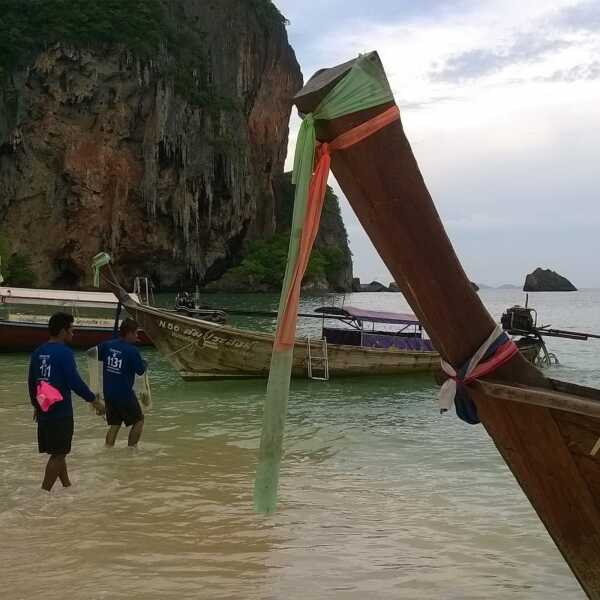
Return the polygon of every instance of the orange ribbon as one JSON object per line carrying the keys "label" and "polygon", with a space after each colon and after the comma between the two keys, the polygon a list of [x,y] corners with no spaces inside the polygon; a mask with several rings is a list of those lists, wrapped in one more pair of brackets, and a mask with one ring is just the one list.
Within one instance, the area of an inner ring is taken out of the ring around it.
{"label": "orange ribbon", "polygon": [[400,115],[398,107],[394,105],[368,121],[340,135],[330,143],[318,143],[317,150],[317,162],[310,181],[305,218],[301,236],[299,252],[288,293],[283,313],[275,337],[274,350],[280,350],[293,347],[295,340],[297,316],[301,289],[301,283],[308,265],[313,245],[317,235],[324,201],[331,160],[331,152],[345,149],[365,139],[398,119]]}

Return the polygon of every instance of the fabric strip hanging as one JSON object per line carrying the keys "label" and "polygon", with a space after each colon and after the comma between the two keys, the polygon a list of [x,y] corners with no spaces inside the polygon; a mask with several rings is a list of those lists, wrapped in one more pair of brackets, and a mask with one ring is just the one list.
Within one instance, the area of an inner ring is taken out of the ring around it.
{"label": "fabric strip hanging", "polygon": [[277,493],[296,329],[297,316],[302,279],[306,270],[313,244],[317,234],[328,178],[331,152],[356,144],[399,118],[399,109],[394,105],[369,121],[341,135],[330,144],[319,144],[318,161],[315,168],[315,152],[317,148],[315,121],[332,119],[394,101],[386,79],[382,77],[366,57],[360,57],[349,72],[325,97],[314,112],[304,116],[297,142],[292,180],[296,187],[288,258],[279,306],[277,327],[270,368],[265,404],[254,495],[256,511],[265,513],[274,512],[277,502]]}

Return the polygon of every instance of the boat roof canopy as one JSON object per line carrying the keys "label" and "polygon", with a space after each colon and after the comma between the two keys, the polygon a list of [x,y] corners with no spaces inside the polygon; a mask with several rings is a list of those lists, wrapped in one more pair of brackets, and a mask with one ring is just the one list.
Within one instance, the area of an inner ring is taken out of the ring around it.
{"label": "boat roof canopy", "polygon": [[383,311],[369,310],[351,306],[345,306],[342,308],[328,306],[330,307],[322,307],[315,309],[315,312],[324,313],[328,316],[333,316],[352,319],[359,321],[365,321],[377,323],[399,324],[410,325],[420,325],[418,318],[414,314],[406,313],[399,313]]}
{"label": "boat roof canopy", "polygon": [[113,293],[107,292],[56,290],[9,287],[0,287],[0,304],[16,304],[82,307],[116,309],[117,303],[117,299]]}

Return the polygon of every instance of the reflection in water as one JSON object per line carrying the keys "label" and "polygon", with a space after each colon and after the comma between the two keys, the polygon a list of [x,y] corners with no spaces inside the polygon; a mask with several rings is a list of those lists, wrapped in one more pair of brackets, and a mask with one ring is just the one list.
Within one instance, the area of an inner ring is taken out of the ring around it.
{"label": "reflection in water", "polygon": [[[279,513],[268,517],[253,513],[252,489],[265,386],[264,380],[183,383],[154,350],[149,351],[154,402],[139,451],[128,450],[124,435],[113,450],[103,449],[103,422],[77,403],[76,431],[70,465],[74,487],[47,495],[38,489],[44,459],[36,453],[34,426],[25,392],[27,356],[0,356],[0,532],[1,598],[58,600],[226,598],[233,599],[495,598],[581,598],[585,597],[481,426],[471,428],[450,415],[440,416],[435,405],[436,388],[429,377],[340,379],[326,383],[298,380],[292,384]],[[557,349],[566,364],[556,371],[562,377],[598,384],[595,361],[587,346],[566,344]],[[584,304],[587,321],[564,323],[558,306],[548,306],[556,325],[593,329],[595,312]],[[385,307],[400,309],[398,295],[379,295]],[[487,301],[494,310],[517,301],[494,297]],[[371,296],[356,295],[352,303],[371,302]]]}

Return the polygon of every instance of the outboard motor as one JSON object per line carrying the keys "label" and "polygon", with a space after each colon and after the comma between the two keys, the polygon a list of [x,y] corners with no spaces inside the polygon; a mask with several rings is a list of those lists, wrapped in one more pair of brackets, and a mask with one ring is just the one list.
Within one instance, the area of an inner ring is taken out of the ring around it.
{"label": "outboard motor", "polygon": [[557,358],[553,353],[548,352],[544,341],[544,337],[553,337],[584,341],[593,338],[600,339],[600,335],[581,332],[562,330],[553,328],[549,325],[544,325],[538,326],[537,321],[537,313],[534,308],[529,308],[526,301],[526,307],[516,305],[506,310],[501,317],[501,324],[504,331],[511,335],[522,336],[519,340],[516,341],[517,345],[523,345],[536,339],[540,346],[540,354],[535,363],[541,366],[547,366],[560,363]]}
{"label": "outboard motor", "polygon": [[515,335],[525,335],[535,333],[537,324],[537,312],[532,308],[515,305],[507,309],[503,314],[501,318],[501,324],[503,329],[509,333]]}

